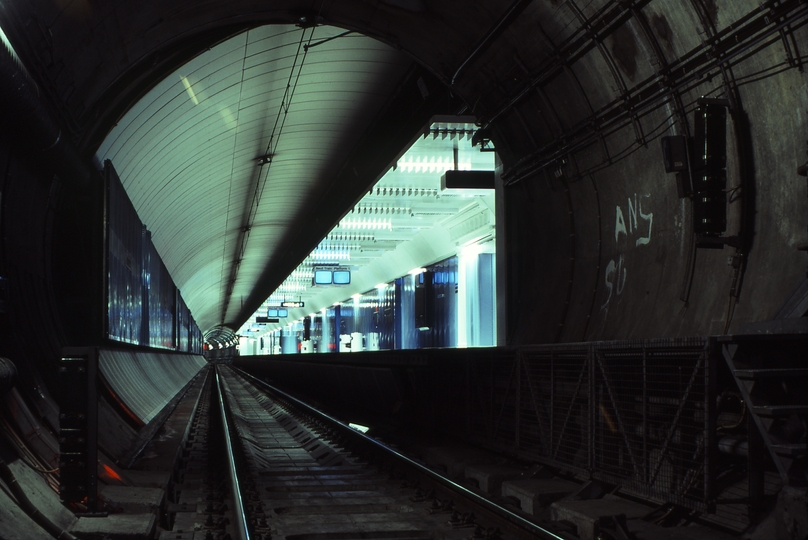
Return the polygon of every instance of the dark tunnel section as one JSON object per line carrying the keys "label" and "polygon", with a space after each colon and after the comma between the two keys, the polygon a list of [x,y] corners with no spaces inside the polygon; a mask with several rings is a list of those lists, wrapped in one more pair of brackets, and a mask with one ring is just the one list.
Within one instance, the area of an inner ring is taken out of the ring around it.
{"label": "dark tunnel section", "polygon": [[[781,517],[770,518],[770,529],[754,529],[777,501],[777,517],[790,499],[799,505],[808,482],[804,467],[805,428],[791,413],[806,410],[808,399],[802,385],[808,375],[804,361],[805,334],[776,339],[762,335],[595,342],[503,348],[366,352],[354,355],[241,356],[233,364],[348,422],[371,428],[368,433],[407,449],[441,447],[464,442],[517,459],[533,463],[646,500],[658,501],[666,510],[698,513],[698,520],[745,538],[794,538],[782,528]],[[752,390],[745,384],[755,379]]]}
{"label": "dark tunnel section", "polygon": [[[3,239],[0,260],[0,351],[16,368],[16,395],[57,432],[60,426],[55,403],[64,383],[59,378],[58,363],[66,346],[104,347],[110,355],[116,352],[135,366],[153,361],[151,373],[134,376],[144,381],[154,375],[156,384],[142,386],[134,395],[127,391],[126,372],[102,362],[102,398],[125,419],[131,415],[131,407],[144,397],[165,405],[196,372],[202,349],[202,335],[130,203],[110,164],[103,175],[97,173],[90,188],[78,191],[43,167],[39,155],[4,138],[0,142],[0,161],[2,200],[0,210],[0,233]],[[162,384],[169,384],[168,390],[158,390]],[[134,420],[136,426],[144,425],[143,420]]]}
{"label": "dark tunnel section", "polygon": [[[53,224],[58,221],[56,217],[59,189],[41,177],[51,178],[31,161],[20,159],[6,139],[0,142],[0,171],[2,175],[2,205],[0,209],[0,233],[3,239],[0,257],[0,289],[2,296],[0,340],[4,355],[13,361],[19,373],[18,384],[26,388],[26,393],[32,396],[49,395],[45,384],[54,389],[55,370],[54,361],[67,341],[63,322],[56,309],[56,293],[54,289],[52,259]],[[91,263],[86,270],[92,271]]]}
{"label": "dark tunnel section", "polygon": [[[661,500],[717,518],[719,527],[737,533],[778,501],[801,500],[790,536],[805,537],[806,434],[805,351],[805,185],[807,3],[800,1],[589,2],[536,1],[496,39],[479,41],[492,28],[492,16],[448,3],[427,17],[396,11],[395,2],[335,2],[328,21],[383,38],[416,56],[483,120],[479,136],[493,142],[504,164],[498,187],[505,207],[502,234],[507,348],[472,351],[430,351],[239,359],[242,365],[382,430],[429,427],[517,458],[549,464],[566,473],[619,486],[636,497]],[[50,106],[34,109],[37,123],[60,119],[33,134],[4,101],[0,134],[0,353],[16,365],[16,386],[6,394],[24,431],[44,433],[31,441],[32,449],[55,468],[58,463],[58,410],[50,393],[59,389],[58,361],[65,345],[103,345],[114,351],[99,358],[105,382],[99,413],[116,430],[101,434],[111,455],[128,457],[141,436],[158,430],[162,405],[197,384],[202,337],[164,266],[155,256],[145,229],[118,193],[120,228],[112,224],[106,197],[117,189],[111,169],[102,177],[82,165],[93,148],[49,147],[55,140],[98,141],[100,129],[115,120],[104,112],[122,80],[132,81],[130,98],[139,92],[149,65],[159,65],[175,34],[201,35],[225,21],[246,25],[281,17],[271,9],[251,18],[241,12],[249,2],[177,2],[170,18],[160,8],[110,1],[103,17],[63,18],[56,3],[42,0],[2,7],[2,23],[10,21],[38,80],[49,83],[36,96]],[[666,167],[660,145],[663,134],[694,138],[704,97],[726,101],[726,167],[691,167],[727,178],[703,191],[726,194],[726,230],[708,228],[706,236],[734,242],[699,240],[698,203]],[[297,2],[287,1],[277,8],[285,18]],[[139,57],[136,74],[129,62],[134,50]],[[463,24],[443,24],[459,12]]]}
{"label": "dark tunnel section", "polygon": [[[25,139],[13,139],[5,128],[0,133],[0,354],[0,418],[2,425],[0,455],[3,483],[21,486],[12,499],[4,498],[1,536],[23,532],[39,538],[40,528],[63,538],[76,538],[65,530],[77,521],[74,512],[93,511],[90,477],[101,491],[103,486],[124,487],[133,483],[125,469],[131,467],[195,383],[207,362],[201,354],[203,338],[188,309],[156,252],[110,164],[103,173],[95,173],[89,186],[79,189],[55,173],[40,151],[27,147]],[[85,456],[97,456],[89,467]],[[169,451],[164,458],[171,463],[173,456]]]}
{"label": "dark tunnel section", "polygon": [[198,354],[202,352],[202,335],[181,295],[151,241],[151,233],[140,220],[111,164],[107,162],[90,189],[76,192],[56,186],[62,198],[54,217],[53,244],[53,277],[56,308],[61,316],[67,343],[74,344],[109,345],[116,344]]}

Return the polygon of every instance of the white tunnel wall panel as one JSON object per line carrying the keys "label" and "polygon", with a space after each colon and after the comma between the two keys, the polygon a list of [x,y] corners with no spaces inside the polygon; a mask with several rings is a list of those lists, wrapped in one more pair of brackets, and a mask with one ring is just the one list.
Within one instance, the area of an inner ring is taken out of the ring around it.
{"label": "white tunnel wall panel", "polygon": [[398,348],[405,349],[413,349],[417,348],[417,330],[415,327],[415,307],[414,303],[415,293],[415,276],[408,275],[396,280],[397,294],[397,302],[400,307],[395,313],[400,313],[400,322],[397,326],[397,336],[400,335],[400,339],[397,340]]}
{"label": "white tunnel wall panel", "polygon": [[473,253],[465,256],[461,254],[458,259],[458,346],[465,347],[496,346],[496,320],[495,253]]}
{"label": "white tunnel wall panel", "polygon": [[133,412],[143,424],[147,423],[162,410],[165,406],[197,373],[208,362],[201,356],[180,354],[156,353],[102,349],[99,358],[99,371],[111,389],[128,409]]}

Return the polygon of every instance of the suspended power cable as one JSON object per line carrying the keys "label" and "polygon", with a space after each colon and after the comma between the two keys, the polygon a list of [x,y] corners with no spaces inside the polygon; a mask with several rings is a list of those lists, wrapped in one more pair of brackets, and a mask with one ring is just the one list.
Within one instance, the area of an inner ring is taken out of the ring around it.
{"label": "suspended power cable", "polygon": [[[223,303],[222,319],[221,323],[223,324],[229,298],[230,289],[228,283],[225,279],[225,262],[227,259],[227,240],[225,235],[222,244],[222,248],[221,267],[220,272],[224,294]],[[225,225],[225,230],[229,230],[231,202],[233,195],[233,175],[235,168],[236,145],[238,137],[238,132],[233,138],[233,145],[231,153],[230,181],[229,186]],[[238,127],[239,118],[241,110],[241,102],[243,97],[244,77],[250,32],[249,30],[245,35],[244,54],[242,60],[241,76],[239,94],[239,105],[236,112],[236,124]]]}
{"label": "suspended power cable", "polygon": [[[230,278],[226,283],[226,293],[222,306],[221,323],[224,324],[229,305],[238,275],[240,264],[244,256],[251,231],[263,193],[266,187],[274,157],[276,153],[303,68],[314,34],[315,26],[309,28],[303,28],[284,91],[263,155],[258,158],[258,176],[249,199],[246,216],[238,233],[237,250],[231,268]],[[308,39],[305,37],[309,29]]]}

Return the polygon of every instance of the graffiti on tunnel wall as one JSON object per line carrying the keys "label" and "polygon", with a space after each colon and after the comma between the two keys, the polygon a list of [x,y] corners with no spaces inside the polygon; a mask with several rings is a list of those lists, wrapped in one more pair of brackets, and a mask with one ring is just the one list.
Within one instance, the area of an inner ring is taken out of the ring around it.
{"label": "graffiti on tunnel wall", "polygon": [[[639,196],[635,193],[633,197],[628,197],[625,214],[621,205],[616,205],[614,235],[615,245],[618,251],[650,245],[653,226],[653,212],[646,213],[643,209],[643,199],[650,199],[650,194]],[[625,288],[628,275],[628,271],[624,254],[620,252],[617,257],[610,260],[605,268],[604,281],[606,288],[606,298],[600,309],[607,312],[609,305],[613,298],[621,295]]]}

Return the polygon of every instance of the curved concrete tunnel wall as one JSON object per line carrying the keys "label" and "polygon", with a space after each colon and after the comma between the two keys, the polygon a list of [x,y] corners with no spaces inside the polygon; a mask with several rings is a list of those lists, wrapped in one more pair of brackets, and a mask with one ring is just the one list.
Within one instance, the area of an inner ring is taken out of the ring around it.
{"label": "curved concrete tunnel wall", "polygon": [[[701,95],[721,96],[728,81],[739,107],[737,140],[729,122],[730,187],[746,174],[745,198],[730,207],[729,235],[740,228],[738,205],[747,204],[747,216],[753,216],[753,236],[730,333],[742,322],[771,319],[804,274],[806,259],[794,246],[807,240],[805,185],[794,172],[804,161],[808,126],[808,75],[783,63],[787,51],[775,32],[768,47],[733,57],[739,64],[721,67],[707,57],[690,85],[678,89],[676,77],[694,77],[691,72],[666,72],[666,67],[707,52],[709,38],[747,16],[764,17],[757,0],[647,1],[629,3],[534,0],[514,4],[521,12],[486,39],[511,6],[463,2],[335,2],[321,9],[322,22],[360,31],[401,48],[427,67],[469,105],[463,113],[475,115],[488,126],[503,163],[506,181],[519,180],[504,189],[509,344],[716,334],[724,330],[733,271],[726,263],[733,250],[698,250],[689,302],[680,300],[688,265],[690,202],[678,199],[672,175],[665,174],[657,136],[691,130],[693,102]],[[5,5],[1,22],[24,58],[38,59],[51,96],[62,101],[57,111],[74,129],[74,138],[88,157],[120,114],[165,72],[225,36],[254,24],[294,21],[311,3],[289,0],[269,4],[235,0],[206,3],[203,10],[193,1],[132,3],[114,0],[85,11],[61,11],[55,2],[39,0]],[[57,282],[41,269],[46,264],[21,253],[32,245],[27,227],[7,226],[5,241],[41,283],[15,293],[14,316],[24,311],[24,298],[37,287],[49,292]],[[49,257],[48,187],[35,187],[10,199],[44,208],[27,218],[33,227],[46,229],[36,250]],[[51,312],[20,320],[19,327],[50,327]],[[802,25],[790,40],[804,56],[808,32]],[[24,31],[26,20],[48,28],[49,37]],[[805,3],[785,2],[804,24]],[[635,141],[644,136],[648,147]]]}
{"label": "curved concrete tunnel wall", "polygon": [[145,425],[152,420],[165,406],[199,371],[207,362],[200,356],[163,353],[139,353],[135,351],[115,350],[101,350],[99,357],[99,370],[107,384],[138,419]]}

